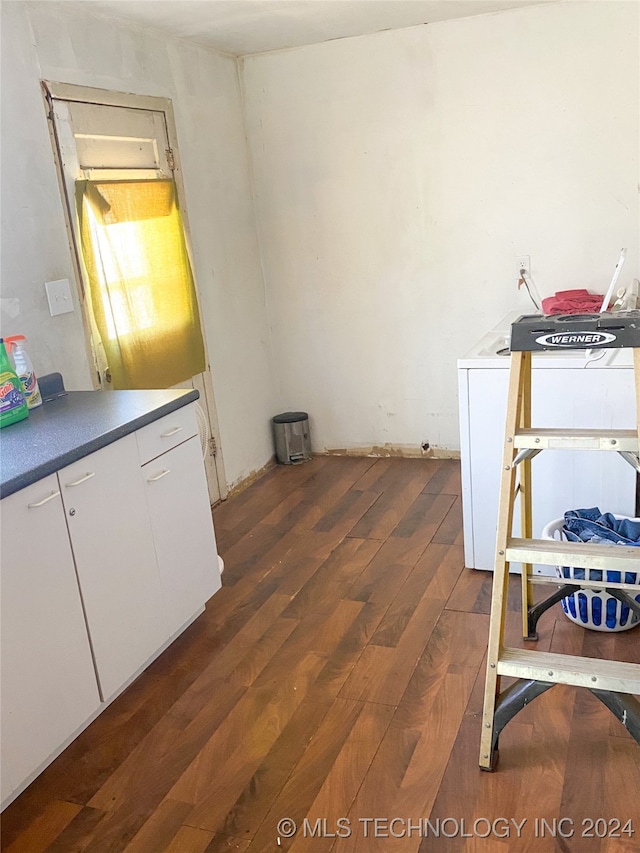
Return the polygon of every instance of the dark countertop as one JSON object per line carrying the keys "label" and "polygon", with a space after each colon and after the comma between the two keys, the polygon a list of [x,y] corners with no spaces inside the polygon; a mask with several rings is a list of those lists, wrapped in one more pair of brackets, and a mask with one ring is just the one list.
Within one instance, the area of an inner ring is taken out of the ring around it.
{"label": "dark countertop", "polygon": [[142,390],[69,392],[66,396],[56,398],[31,411],[28,418],[0,430],[0,498],[4,498],[99,449],[198,399],[198,390]]}

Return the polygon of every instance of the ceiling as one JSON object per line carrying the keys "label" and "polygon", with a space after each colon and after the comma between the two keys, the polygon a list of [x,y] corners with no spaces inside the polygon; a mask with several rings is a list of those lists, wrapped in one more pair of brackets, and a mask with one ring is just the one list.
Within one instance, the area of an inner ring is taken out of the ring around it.
{"label": "ceiling", "polygon": [[289,48],[341,38],[483,14],[554,1],[550,0],[75,0],[68,4],[89,9],[100,15],[172,34],[237,56]]}

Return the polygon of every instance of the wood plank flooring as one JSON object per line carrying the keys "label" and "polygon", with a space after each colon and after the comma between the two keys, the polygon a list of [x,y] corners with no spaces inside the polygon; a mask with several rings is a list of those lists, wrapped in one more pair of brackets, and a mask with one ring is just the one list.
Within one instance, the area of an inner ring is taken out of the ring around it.
{"label": "wood plank flooring", "polygon": [[[477,767],[491,575],[463,569],[459,465],[456,461],[321,457],[301,466],[279,466],[213,511],[219,547],[226,565],[222,590],[210,601],[204,614],[7,809],[2,817],[2,849],[10,853],[169,853],[369,851],[503,853],[507,851],[621,853],[640,850],[640,749],[613,716],[590,694],[559,685],[530,704],[504,729],[498,771],[484,774]],[[557,606],[542,617],[537,648],[640,662],[640,630],[607,637],[570,624]],[[509,643],[520,646],[519,588],[510,591]],[[277,823],[288,817],[298,830],[290,839]],[[634,836],[621,831],[632,819]]]}

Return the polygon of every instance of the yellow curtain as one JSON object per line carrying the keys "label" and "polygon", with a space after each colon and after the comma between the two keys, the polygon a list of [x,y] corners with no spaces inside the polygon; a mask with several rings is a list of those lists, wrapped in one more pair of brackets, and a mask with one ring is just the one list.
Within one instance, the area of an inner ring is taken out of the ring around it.
{"label": "yellow curtain", "polygon": [[169,388],[205,370],[205,358],[195,286],[186,247],[181,216],[177,204],[175,184],[172,180],[147,180],[143,181],[78,181],[75,189],[80,228],[82,253],[88,277],[94,316],[107,358],[114,389]]}

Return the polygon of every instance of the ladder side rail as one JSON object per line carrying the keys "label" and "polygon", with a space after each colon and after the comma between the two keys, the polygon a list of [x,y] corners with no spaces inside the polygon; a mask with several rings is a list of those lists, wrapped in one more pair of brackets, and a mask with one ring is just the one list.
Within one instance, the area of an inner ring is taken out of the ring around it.
{"label": "ladder side rail", "polygon": [[[640,445],[640,348],[634,348],[633,353],[634,375],[634,381],[636,404],[636,430],[638,434],[639,444]],[[624,458],[633,465],[633,461],[624,454]]]}
{"label": "ladder side rail", "polygon": [[[524,450],[522,459],[519,463],[519,479],[520,487],[519,491],[521,515],[521,536],[527,540],[533,537],[532,505],[532,470],[531,465],[532,459],[536,454],[535,450]],[[518,430],[531,428],[532,384],[531,353],[527,353],[522,376],[522,398],[518,423]],[[523,637],[529,637],[528,613],[534,603],[533,588],[529,581],[533,571],[533,564],[529,562],[523,562],[521,576],[521,608]],[[511,438],[515,447],[515,433],[507,438]],[[520,454],[515,454],[514,465],[518,461]]]}
{"label": "ladder side rail", "polygon": [[483,721],[480,750],[480,768],[488,770],[492,769],[494,756],[492,751],[495,704],[500,685],[497,666],[504,638],[504,628],[509,572],[509,565],[506,559],[506,542],[511,533],[513,524],[513,499],[516,483],[516,470],[513,464],[516,453],[513,440],[517,426],[520,420],[523,401],[523,376],[530,370],[531,352],[513,352],[511,358],[501,478],[492,595],[483,714]]}

